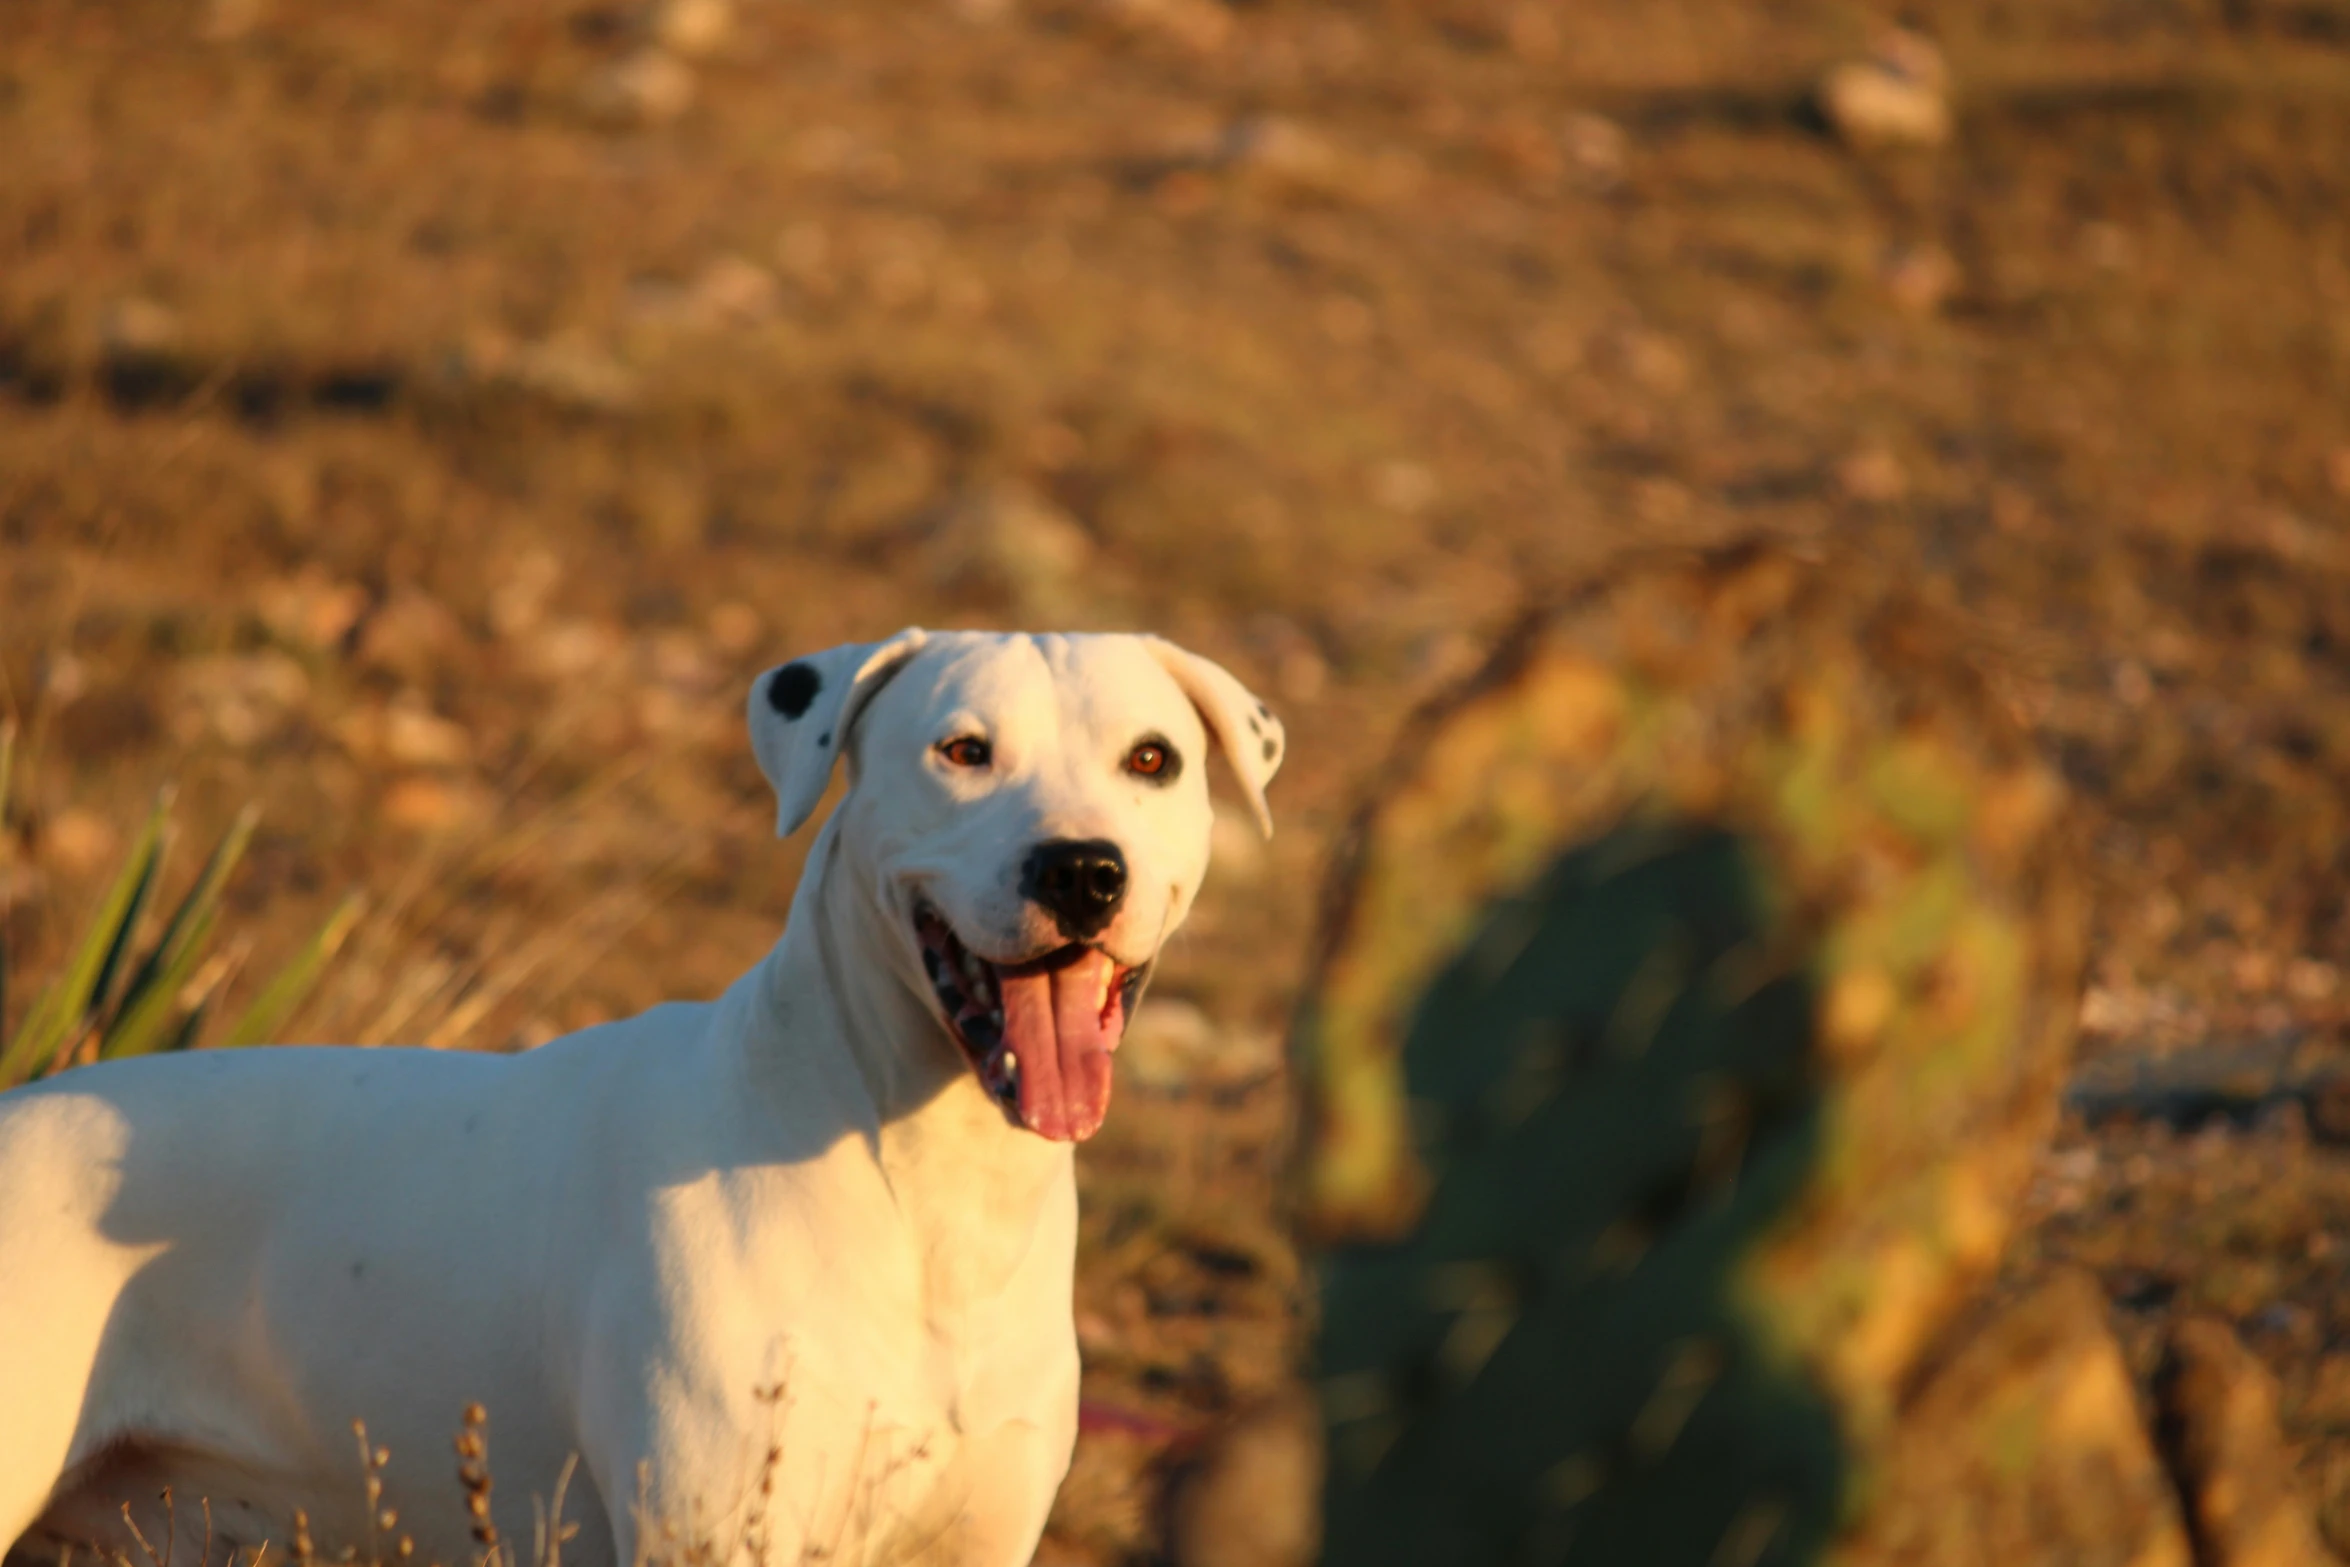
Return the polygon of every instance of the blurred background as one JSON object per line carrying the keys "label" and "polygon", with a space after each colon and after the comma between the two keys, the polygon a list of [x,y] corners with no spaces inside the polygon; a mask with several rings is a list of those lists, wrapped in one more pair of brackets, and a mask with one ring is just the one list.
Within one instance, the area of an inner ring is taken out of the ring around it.
{"label": "blurred background", "polygon": [[1158,1560],[1168,1484],[1218,1418],[1280,1393],[1299,1353],[1301,1274],[1274,1207],[1290,1095],[1281,1050],[1332,843],[1414,705],[1468,668],[1523,605],[1625,547],[1765,533],[1857,550],[1910,578],[2000,655],[2007,699],[2081,798],[2095,903],[2080,1080],[2011,1266],[2087,1265],[2143,1378],[2173,1313],[2219,1313],[2281,1378],[2281,1427],[2331,1543],[2350,1549],[2349,1099],[2323,1086],[2343,1051],[2350,658],[2350,3],[2336,0],[1954,0],[1903,16],[1837,0],[1396,0],[1387,4],[1198,0],[401,0],[8,0],[0,15],[0,702],[19,734],[0,895],[16,1000],[63,960],[165,781],[197,850],[253,802],[261,822],[228,893],[223,994],[249,991],[357,890],[367,910],[287,1037],[501,1049],[727,983],[775,937],[797,872],[740,731],[748,675],[784,657],[905,624],[1153,629],[1224,662],[1277,707],[1293,738],[1270,845],[1223,817],[1210,887],[1123,1052],[1119,1109],[1084,1157],[1087,1431],[1043,1561]]}

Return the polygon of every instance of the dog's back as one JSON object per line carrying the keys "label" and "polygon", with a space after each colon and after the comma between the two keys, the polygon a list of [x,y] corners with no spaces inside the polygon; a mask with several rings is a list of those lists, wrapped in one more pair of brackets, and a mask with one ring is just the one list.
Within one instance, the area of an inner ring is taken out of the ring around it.
{"label": "dog's back", "polygon": [[[596,1091],[631,1055],[691,1036],[696,1009],[670,1007],[513,1057],[411,1050],[288,1049],[202,1053],[88,1067],[0,1097],[0,1411],[0,1540],[42,1522],[73,1537],[119,1527],[118,1502],[175,1487],[187,1536],[198,1497],[209,1503],[218,1549],[286,1541],[297,1496],[322,1537],[364,1539],[368,1530],[358,1446],[347,1424],[320,1427],[318,1411],[416,1411],[437,1425],[369,1430],[397,1454],[387,1482],[416,1499],[405,1529],[463,1547],[467,1528],[442,1460],[467,1402],[517,1412],[546,1406],[549,1367],[577,1301],[550,1301],[518,1282],[580,1275],[558,1259],[597,1240],[569,1221],[584,1173],[565,1162],[612,1096]],[[501,1429],[500,1467],[544,1494],[569,1449],[559,1434],[516,1422]],[[522,1266],[467,1266],[485,1253],[533,1259]],[[319,1496],[343,1499],[349,1518],[319,1508]],[[418,1397],[419,1380],[445,1388],[445,1397]]]}

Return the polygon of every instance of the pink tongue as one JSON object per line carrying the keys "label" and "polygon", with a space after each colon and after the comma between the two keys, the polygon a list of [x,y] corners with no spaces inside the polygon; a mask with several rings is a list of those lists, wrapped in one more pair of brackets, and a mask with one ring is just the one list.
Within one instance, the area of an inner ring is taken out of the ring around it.
{"label": "pink tongue", "polygon": [[1077,960],[1052,971],[1000,975],[1000,991],[1005,1019],[1005,1042],[1019,1059],[1019,1114],[1029,1129],[1053,1141],[1081,1140],[1091,1136],[1104,1121],[1112,1089],[1112,1059],[1124,1025],[1123,1000],[1111,995],[1105,1020],[1104,985],[1115,977],[1115,966],[1106,955],[1089,950]]}

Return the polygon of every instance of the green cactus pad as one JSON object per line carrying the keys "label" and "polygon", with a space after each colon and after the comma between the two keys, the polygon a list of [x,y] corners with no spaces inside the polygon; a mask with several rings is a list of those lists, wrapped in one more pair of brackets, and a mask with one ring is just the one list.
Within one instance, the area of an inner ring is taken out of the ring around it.
{"label": "green cactus pad", "polygon": [[1815,1170],[1819,1131],[1808,979],[1781,961],[1744,847],[1725,832],[1634,828],[1564,858],[1531,890],[1496,902],[1467,948],[1432,985],[1403,1052],[1430,1195],[1408,1239],[1338,1251],[1325,1268],[1319,1372],[1332,1422],[1327,1522],[1331,1563],[1707,1561],[1742,1530],[1755,1535],[1754,1563],[1815,1547],[1833,1525],[1842,1483],[1835,1423],[1822,1398],[1761,1346],[1731,1298],[1731,1268]]}
{"label": "green cactus pad", "polygon": [[[1333,1442],[1329,1560],[1779,1560],[1824,1529],[1835,1497],[1863,1496],[1917,1357],[1994,1268],[2030,1159],[2051,1125],[2077,998],[2080,920],[2058,826],[2057,794],[1944,614],[1860,563],[1821,564],[1756,547],[1627,565],[1522,626],[1481,673],[1416,719],[1343,858],[1298,1035],[1307,1099],[1299,1200],[1307,1231],[1330,1245],[1319,1351]],[[1654,1431],[1679,1399],[1675,1441],[1655,1447]],[[1632,1547],[1670,1537],[1697,1554]]]}

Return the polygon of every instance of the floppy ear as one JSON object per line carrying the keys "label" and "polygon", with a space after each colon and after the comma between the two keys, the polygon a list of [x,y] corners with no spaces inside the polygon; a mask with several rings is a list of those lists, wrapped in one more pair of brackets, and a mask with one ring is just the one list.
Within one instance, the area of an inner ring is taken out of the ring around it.
{"label": "floppy ear", "polygon": [[807,819],[825,792],[837,757],[844,751],[849,729],[867,703],[926,641],[925,631],[909,627],[884,642],[846,644],[769,669],[754,680],[748,703],[749,725],[755,756],[778,798],[778,836],[787,836]]}
{"label": "floppy ear", "polygon": [[1269,838],[1273,827],[1264,789],[1280,766],[1285,744],[1284,728],[1268,707],[1221,666],[1157,637],[1144,637],[1147,646],[1195,706],[1226,759],[1262,832]]}

